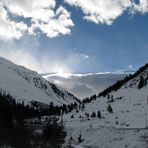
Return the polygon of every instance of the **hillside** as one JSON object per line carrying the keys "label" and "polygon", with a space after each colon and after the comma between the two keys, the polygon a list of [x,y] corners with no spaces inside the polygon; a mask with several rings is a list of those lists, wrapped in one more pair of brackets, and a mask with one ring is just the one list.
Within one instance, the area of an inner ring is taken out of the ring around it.
{"label": "hillside", "polygon": [[79,100],[76,97],[70,93],[62,88],[51,83],[38,74],[37,72],[33,71],[21,66],[19,66],[5,59],[0,57],[0,92],[4,94],[8,94],[10,95],[18,101],[23,101],[26,103],[30,103],[28,102],[35,101],[40,102],[45,104],[49,104],[52,102],[56,105],[69,104]]}
{"label": "hillside", "polygon": [[[147,131],[148,123],[148,86],[147,81],[148,81],[147,77],[148,73],[148,64],[139,69],[135,74],[130,77],[128,81],[124,79],[122,85],[116,90],[111,90],[105,97],[101,96],[97,98],[89,103],[86,103],[79,108],[78,111],[74,111],[65,116],[64,118],[67,129],[72,137],[74,137],[74,143],[78,145],[78,136],[81,134],[84,139],[79,145],[83,146],[87,146],[99,148],[126,148],[124,147],[131,148],[138,148],[140,147],[147,148],[148,143],[146,143],[148,136],[148,129]],[[116,87],[116,84],[112,85]],[[146,139],[143,138],[146,137]]]}
{"label": "hillside", "polygon": [[118,81],[114,84],[108,87],[103,91],[99,93],[99,96],[105,96],[109,93],[115,91],[116,91],[122,87],[123,85],[127,85],[126,84],[131,82],[132,81],[131,85],[130,83],[130,87],[131,87],[136,84],[138,85],[141,78],[141,77],[145,79],[146,82],[148,78],[147,74],[148,64],[146,64],[140,68],[133,74],[131,74],[127,76],[123,79]]}

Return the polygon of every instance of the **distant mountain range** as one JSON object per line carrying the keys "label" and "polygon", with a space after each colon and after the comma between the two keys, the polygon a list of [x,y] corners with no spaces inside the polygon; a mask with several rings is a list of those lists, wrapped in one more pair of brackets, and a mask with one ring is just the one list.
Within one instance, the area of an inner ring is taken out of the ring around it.
{"label": "distant mountain range", "polygon": [[55,84],[57,84],[71,92],[76,96],[81,99],[86,98],[84,97],[90,96],[95,93],[97,93],[97,94],[103,90],[110,85],[114,84],[117,80],[119,80],[132,73],[134,73],[134,71],[118,71],[114,72],[108,72],[96,73],[78,74],[57,74],[50,73],[44,74],[42,76],[51,82]]}

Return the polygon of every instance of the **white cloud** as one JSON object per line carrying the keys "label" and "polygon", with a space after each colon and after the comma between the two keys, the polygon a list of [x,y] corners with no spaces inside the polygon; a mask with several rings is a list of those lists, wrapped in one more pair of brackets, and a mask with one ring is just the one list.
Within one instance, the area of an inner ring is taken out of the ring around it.
{"label": "white cloud", "polygon": [[[60,5],[57,9],[56,6],[56,0],[0,0],[0,39],[4,40],[19,39],[25,34],[35,35],[39,33],[44,33],[47,37],[52,38],[62,35],[71,34],[71,29],[74,25],[73,21],[72,21],[70,12]],[[148,12],[148,0],[139,0],[139,3],[136,3],[135,0],[79,0],[66,0],[64,1],[73,6],[80,7],[84,14],[84,19],[99,24],[99,23],[111,25],[115,19],[122,15],[127,9],[131,13],[139,12],[143,14]],[[18,17],[20,19],[14,19]],[[21,19],[23,21],[17,21]]]}
{"label": "white cloud", "polygon": [[16,23],[15,21],[11,21],[8,17],[7,11],[4,9],[0,1],[0,38],[4,40],[8,40],[14,38],[19,39],[27,29],[27,25],[22,22]]}
{"label": "white cloud", "polygon": [[139,5],[135,5],[135,10],[139,11],[139,12],[143,13],[143,14],[148,12],[148,0],[139,0]]}
{"label": "white cloud", "polygon": [[84,19],[97,23],[105,23],[109,25],[119,16],[128,8],[131,4],[130,0],[90,0],[92,1],[88,0],[64,0],[71,5],[74,5],[80,7],[84,13],[85,14]]}
{"label": "white cloud", "polygon": [[112,24],[115,19],[123,14],[126,10],[130,11],[130,13],[136,12],[140,11],[138,12],[144,13],[148,12],[148,1],[146,0],[139,0],[139,1],[138,5],[135,1],[136,0],[84,0],[66,0],[64,1],[73,6],[80,7],[82,10],[84,14],[84,19],[88,20],[89,21],[97,23],[95,24],[104,23],[110,25]]}
{"label": "white cloud", "polygon": [[18,16],[23,16],[25,18],[30,18],[34,19],[48,22],[50,17],[51,18],[54,17],[54,12],[53,8],[54,9],[56,4],[55,0],[43,0],[45,1],[39,0],[20,0],[22,1],[18,0],[3,0],[4,4],[9,10],[12,13]]}
{"label": "white cloud", "polygon": [[[66,34],[70,34],[71,31],[70,28],[75,25],[71,19],[71,15],[63,6],[59,6],[59,8],[55,9],[56,5],[56,1],[54,0],[20,0],[0,0],[0,39],[6,40],[13,39],[19,39],[26,33],[28,33],[32,35],[36,35],[38,29],[39,31],[47,35],[50,38],[58,36],[61,34],[65,35]],[[28,19],[27,21],[29,21],[28,23],[22,22],[18,22],[13,18],[18,17],[19,17],[23,20]],[[14,17],[9,17],[9,13],[12,16]]]}
{"label": "white cloud", "polygon": [[57,10],[55,14],[57,18],[55,20],[55,18],[50,20],[49,22],[45,23],[43,23],[35,22],[36,27],[33,29],[38,28],[43,32],[46,33],[48,37],[52,38],[58,36],[60,33],[64,35],[66,34],[70,34],[71,30],[70,30],[69,26],[73,26],[74,25],[71,19],[67,19],[70,18],[70,14],[64,7],[60,6]]}

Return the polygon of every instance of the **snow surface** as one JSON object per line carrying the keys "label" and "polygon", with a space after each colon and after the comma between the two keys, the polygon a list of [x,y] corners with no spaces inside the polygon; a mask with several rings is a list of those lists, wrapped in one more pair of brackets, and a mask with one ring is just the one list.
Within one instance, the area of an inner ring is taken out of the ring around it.
{"label": "snow surface", "polygon": [[27,103],[31,101],[36,101],[41,102],[46,104],[50,104],[50,102],[53,102],[55,105],[59,105],[72,103],[76,101],[78,99],[71,94],[62,88],[51,83],[40,76],[37,72],[33,71],[21,66],[19,66],[5,59],[0,57],[0,90],[2,93],[9,94],[14,97],[17,101],[23,101],[26,103]]}
{"label": "snow surface", "polygon": [[[147,77],[148,72],[148,68],[136,77],[125,84],[117,91],[110,94],[113,95],[114,101],[110,103],[107,97],[99,97],[95,100],[90,103],[86,104],[84,109],[78,112],[74,111],[68,114],[64,115],[63,119],[68,132],[68,136],[67,139],[72,136],[74,145],[78,145],[83,147],[98,148],[140,148],[138,147],[147,148],[148,146],[148,121],[147,123],[148,117],[148,85],[147,85],[140,89],[137,88],[141,76]],[[90,117],[93,111],[97,114],[98,110],[102,111],[101,112],[102,118],[100,119],[97,117]],[[78,144],[78,136],[81,134],[84,139],[83,143]],[[107,110],[109,103],[113,109],[113,113],[109,113]],[[85,113],[89,114],[89,117],[86,117]],[[70,118],[73,114],[74,118]]]}

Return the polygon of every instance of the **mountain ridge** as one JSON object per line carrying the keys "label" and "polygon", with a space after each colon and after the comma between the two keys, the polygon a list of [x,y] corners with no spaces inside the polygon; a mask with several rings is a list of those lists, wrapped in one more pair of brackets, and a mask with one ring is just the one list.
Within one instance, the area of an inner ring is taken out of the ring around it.
{"label": "mountain ridge", "polygon": [[134,74],[129,74],[131,75],[127,76],[123,79],[118,81],[114,84],[111,86],[110,86],[103,91],[99,93],[99,96],[104,96],[113,91],[117,91],[119,89],[126,83],[131,80],[135,78],[143,72],[148,69],[148,65],[146,62],[146,64],[137,70]]}
{"label": "mountain ridge", "polygon": [[35,100],[33,101],[38,101],[46,104],[50,104],[50,102],[52,102],[56,105],[68,104],[79,101],[76,97],[67,91],[60,87],[56,85],[51,83],[45,79],[36,72],[28,69],[22,66],[17,65],[10,61],[0,57],[0,88],[2,93],[8,93],[14,97],[12,98],[16,98],[17,101],[22,101],[27,102],[25,103]]}

